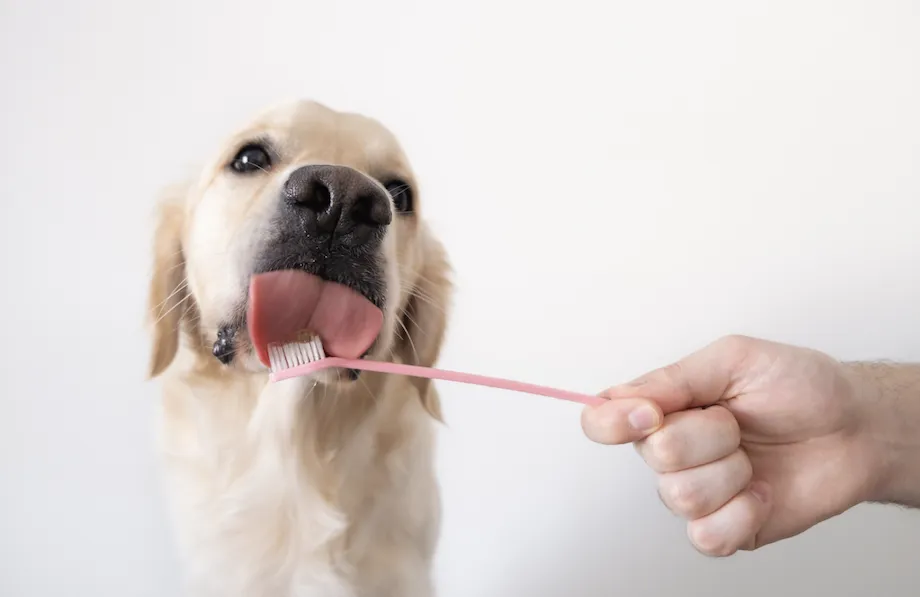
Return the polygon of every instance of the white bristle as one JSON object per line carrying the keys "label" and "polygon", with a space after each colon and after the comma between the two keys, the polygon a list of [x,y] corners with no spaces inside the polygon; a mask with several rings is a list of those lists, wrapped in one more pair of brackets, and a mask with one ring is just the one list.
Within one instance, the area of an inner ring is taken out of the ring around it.
{"label": "white bristle", "polygon": [[281,364],[279,350],[278,346],[274,345],[269,345],[269,353],[270,369],[274,371],[280,368]]}
{"label": "white bristle", "polygon": [[270,369],[272,373],[320,360],[326,357],[321,340],[318,336],[311,336],[305,341],[282,344],[273,344],[268,347]]}

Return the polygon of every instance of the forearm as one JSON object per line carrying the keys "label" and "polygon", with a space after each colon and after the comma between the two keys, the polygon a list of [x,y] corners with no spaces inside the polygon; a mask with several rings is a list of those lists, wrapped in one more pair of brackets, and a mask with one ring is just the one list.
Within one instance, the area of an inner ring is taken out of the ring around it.
{"label": "forearm", "polygon": [[851,363],[845,366],[856,381],[857,391],[861,393],[860,401],[865,407],[866,432],[872,450],[876,452],[876,460],[879,466],[877,487],[872,491],[871,501],[898,504],[911,507],[920,507],[920,364]]}

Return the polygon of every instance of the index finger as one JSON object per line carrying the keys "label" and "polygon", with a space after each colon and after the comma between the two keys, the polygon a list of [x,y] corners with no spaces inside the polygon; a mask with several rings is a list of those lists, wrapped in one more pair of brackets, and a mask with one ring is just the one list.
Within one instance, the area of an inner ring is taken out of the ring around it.
{"label": "index finger", "polygon": [[677,362],[646,374],[629,383],[610,388],[600,395],[609,400],[601,405],[586,407],[582,414],[582,426],[587,436],[594,441],[610,445],[634,442],[643,439],[658,429],[667,414],[713,404],[731,396],[745,359],[754,341],[745,337],[731,336],[717,341]]}
{"label": "index finger", "polygon": [[650,400],[658,405],[664,414],[712,405],[722,400],[733,396],[733,389],[743,369],[744,362],[755,340],[739,336],[729,336],[716,341],[676,362],[648,373],[628,383],[610,388],[600,395],[613,401],[629,398]]}

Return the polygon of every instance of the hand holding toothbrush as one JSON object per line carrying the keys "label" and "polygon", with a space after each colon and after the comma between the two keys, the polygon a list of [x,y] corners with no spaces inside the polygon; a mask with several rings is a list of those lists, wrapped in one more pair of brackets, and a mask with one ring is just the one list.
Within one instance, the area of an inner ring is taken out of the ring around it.
{"label": "hand holding toothbrush", "polygon": [[640,455],[659,475],[659,493],[667,508],[688,520],[688,538],[702,554],[725,557],[739,550],[750,550],[793,536],[860,503],[873,500],[920,507],[920,365],[844,364],[816,351],[743,337],[730,337],[718,341],[676,363],[604,392],[608,402],[584,408],[582,423],[588,438],[603,444],[634,443]]}

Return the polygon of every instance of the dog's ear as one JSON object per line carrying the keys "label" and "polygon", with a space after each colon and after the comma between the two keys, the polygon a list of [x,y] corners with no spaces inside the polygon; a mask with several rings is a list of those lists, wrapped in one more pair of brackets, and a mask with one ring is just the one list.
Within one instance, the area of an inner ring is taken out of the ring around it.
{"label": "dog's ear", "polygon": [[153,251],[154,255],[153,268],[149,284],[147,313],[152,329],[152,346],[148,374],[150,378],[157,377],[171,364],[178,350],[181,320],[188,306],[185,262],[181,242],[184,223],[184,201],[188,186],[178,185],[166,190],[158,207],[154,236]]}
{"label": "dog's ear", "polygon": [[[420,230],[420,238],[424,239],[420,252],[423,261],[405,309],[401,315],[400,337],[397,348],[398,353],[404,363],[428,367],[434,366],[438,359],[447,330],[448,313],[452,296],[451,268],[444,247],[424,230]],[[412,383],[416,385],[424,407],[431,416],[440,421],[442,417],[439,399],[430,380],[412,377]]]}

